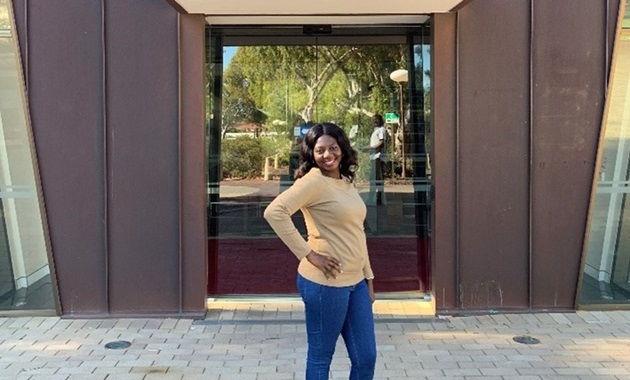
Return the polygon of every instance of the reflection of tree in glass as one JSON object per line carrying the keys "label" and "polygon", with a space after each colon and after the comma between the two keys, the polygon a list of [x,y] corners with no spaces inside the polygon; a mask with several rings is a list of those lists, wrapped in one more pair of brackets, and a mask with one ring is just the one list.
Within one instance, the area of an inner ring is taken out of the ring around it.
{"label": "reflection of tree in glass", "polygon": [[[397,101],[397,86],[389,77],[389,73],[406,65],[405,45],[337,46],[255,46],[239,47],[223,75],[223,104],[222,129],[223,135],[241,125],[248,124],[260,125],[266,133],[266,139],[275,139],[279,154],[288,157],[294,138],[294,128],[307,122],[333,121],[349,132],[353,125],[357,125],[354,141],[358,150],[365,144],[373,129],[371,118],[375,113],[391,112]],[[370,166],[366,163],[360,163],[360,169]]]}
{"label": "reflection of tree in glass", "polygon": [[[357,113],[369,116],[389,109],[391,95],[396,89],[388,77],[389,72],[404,65],[404,47],[399,45],[379,45],[375,46],[282,46],[240,47],[224,73],[224,109],[233,108],[233,114],[249,121],[260,120],[252,113],[257,109],[268,115],[268,121],[281,120],[269,126],[272,130],[280,128],[282,132],[288,132],[302,120],[311,121],[333,120],[347,127],[356,121]],[[242,86],[244,80],[248,80],[249,86]]]}

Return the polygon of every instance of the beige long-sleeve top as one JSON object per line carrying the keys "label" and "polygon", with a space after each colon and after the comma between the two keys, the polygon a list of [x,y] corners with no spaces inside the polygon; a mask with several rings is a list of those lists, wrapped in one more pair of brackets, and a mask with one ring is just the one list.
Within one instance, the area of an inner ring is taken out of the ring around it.
{"label": "beige long-sleeve top", "polygon": [[[334,179],[323,175],[318,168],[313,168],[306,175],[299,179],[289,188],[275,198],[265,211],[264,216],[279,237],[296,256],[300,261],[297,272],[307,279],[320,284],[337,287],[354,285],[366,278],[374,278],[370,264],[363,224],[366,216],[366,207],[353,183],[345,179]],[[335,278],[327,279],[322,271],[313,265],[305,258],[311,250],[321,254],[334,257],[341,262],[343,272]],[[301,235],[290,218],[299,210],[303,212],[308,236],[306,241]]]}

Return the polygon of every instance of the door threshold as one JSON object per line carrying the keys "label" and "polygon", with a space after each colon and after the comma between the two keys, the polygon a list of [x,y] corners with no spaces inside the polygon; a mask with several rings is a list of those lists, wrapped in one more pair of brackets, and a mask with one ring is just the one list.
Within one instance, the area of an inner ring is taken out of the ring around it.
{"label": "door threshold", "polygon": [[433,298],[431,293],[427,293],[418,291],[404,291],[400,292],[393,292],[377,293],[376,296],[377,300],[385,301],[404,302],[431,302]]}
{"label": "door threshold", "polygon": [[[301,297],[296,294],[268,294],[248,295],[231,294],[229,295],[207,296],[207,305],[219,303],[251,303],[255,304],[268,303],[289,303],[302,302]],[[376,293],[376,302],[411,302],[432,303],[433,299],[432,294],[418,291],[404,291],[402,292],[392,292]]]}
{"label": "door threshold", "polygon": [[[234,319],[238,313],[243,318],[248,320],[251,316],[247,313],[253,313],[264,320],[268,318],[275,319],[286,319],[290,320],[297,319],[303,320],[303,301],[297,294],[262,294],[260,295],[227,295],[208,297],[206,306],[208,313],[221,320],[226,319]],[[435,317],[436,313],[435,300],[431,293],[411,292],[377,293],[375,302],[373,306],[375,320],[397,320],[401,319]],[[263,316],[268,312],[268,317]]]}
{"label": "door threshold", "polygon": [[246,295],[231,294],[233,295],[207,296],[207,304],[216,303],[286,303],[301,302],[301,297],[296,294],[268,294]]}
{"label": "door threshold", "polygon": [[[207,296],[207,303],[214,303],[218,302],[225,303],[231,302],[254,303],[294,302],[301,302],[301,297],[296,294],[267,294],[249,295],[229,294],[231,295]],[[376,301],[415,302],[432,302],[432,297],[431,293],[427,293],[416,291],[406,291],[402,292],[394,292],[376,293]]]}

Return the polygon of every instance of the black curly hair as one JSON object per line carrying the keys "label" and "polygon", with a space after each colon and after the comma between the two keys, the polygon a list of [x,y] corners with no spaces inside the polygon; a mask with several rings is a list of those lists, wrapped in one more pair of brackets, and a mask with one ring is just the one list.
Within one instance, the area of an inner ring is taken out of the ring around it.
{"label": "black curly hair", "polygon": [[326,135],[330,136],[336,140],[341,150],[342,156],[340,166],[340,173],[352,182],[354,180],[356,168],[358,166],[357,153],[351,146],[349,140],[342,129],[334,123],[319,123],[310,128],[302,142],[299,159],[300,165],[295,173],[295,179],[300,178],[310,171],[313,167],[317,167],[314,157],[314,148],[317,141],[322,135]]}

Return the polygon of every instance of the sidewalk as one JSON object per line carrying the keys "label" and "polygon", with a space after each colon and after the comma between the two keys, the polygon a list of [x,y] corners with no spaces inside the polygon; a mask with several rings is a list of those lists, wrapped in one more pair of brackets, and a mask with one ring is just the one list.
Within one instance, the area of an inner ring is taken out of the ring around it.
{"label": "sidewalk", "polygon": [[[0,379],[222,379],[303,379],[306,344],[302,308],[299,302],[213,304],[205,320],[151,319],[73,320],[45,317],[0,318]],[[378,352],[376,379],[630,379],[630,311],[599,312],[512,314],[438,318],[422,316],[412,302],[379,302],[375,305]],[[349,363],[341,340],[331,370],[334,379],[347,379]],[[132,343],[128,349],[105,349],[105,343],[122,340]],[[540,340],[540,344],[524,344],[513,341],[514,336],[527,336]]]}

